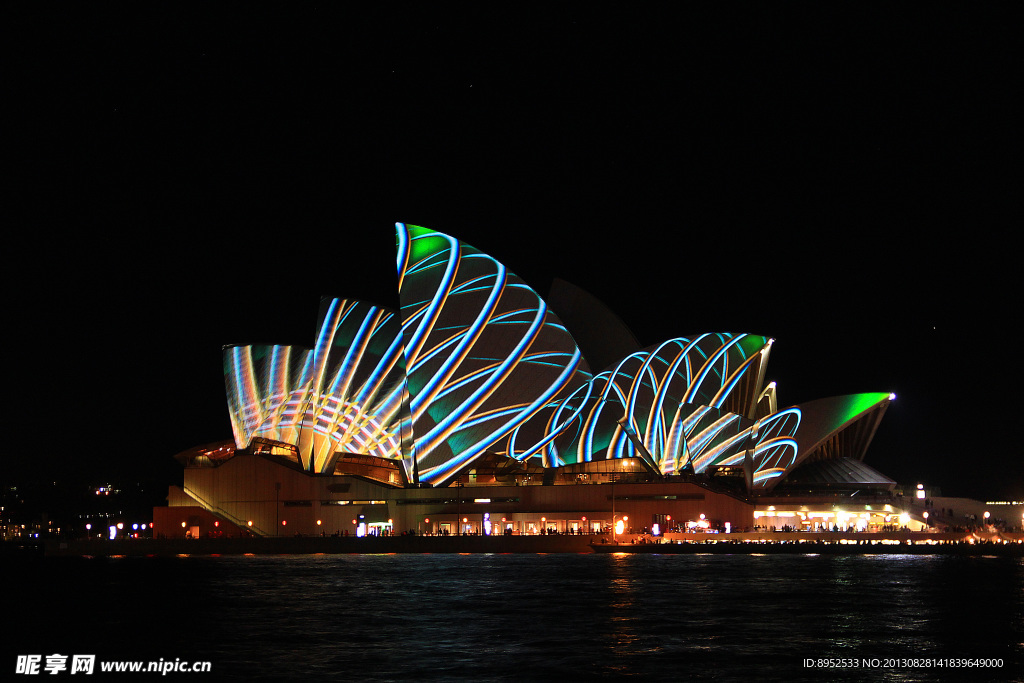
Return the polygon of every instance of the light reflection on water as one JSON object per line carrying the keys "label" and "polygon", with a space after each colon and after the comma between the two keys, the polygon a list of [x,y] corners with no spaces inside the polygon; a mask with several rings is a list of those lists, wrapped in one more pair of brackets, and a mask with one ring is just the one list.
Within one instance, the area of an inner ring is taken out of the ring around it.
{"label": "light reflection on water", "polygon": [[336,555],[42,560],[18,566],[10,583],[39,594],[28,625],[5,645],[13,654],[94,653],[103,659],[209,659],[219,677],[266,681],[286,676],[355,680],[578,680],[632,675],[650,680],[708,679],[717,680],[865,680],[864,670],[805,670],[803,658],[1002,657],[1003,670],[892,670],[872,672],[875,680],[1012,680],[1024,667],[1024,560],[936,556],[514,555],[438,555]]}

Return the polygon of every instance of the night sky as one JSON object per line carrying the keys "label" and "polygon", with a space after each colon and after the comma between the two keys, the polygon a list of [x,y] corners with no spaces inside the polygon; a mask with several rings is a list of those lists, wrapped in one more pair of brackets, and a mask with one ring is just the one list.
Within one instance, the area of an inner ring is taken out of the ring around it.
{"label": "night sky", "polygon": [[1020,81],[1010,20],[965,7],[920,7],[921,13],[738,5],[714,12],[679,12],[677,5],[540,4],[499,11],[486,4],[438,10],[426,3],[367,11],[278,4],[276,11],[162,5],[136,14],[59,6],[5,8],[8,116],[3,145],[13,191],[5,261],[8,435],[2,469],[12,479],[181,476],[172,456],[185,448],[230,437],[221,363],[223,344],[266,342],[311,345],[320,296],[347,296],[396,307],[393,223],[403,221],[447,232],[499,259],[543,295],[557,275],[608,303],[646,346],[674,336],[710,331],[751,332],[776,338],[767,375],[778,383],[781,405],[858,391],[897,393],[865,461],[901,482],[938,484],[946,495],[1024,499],[1018,424],[1020,294],[1016,166],[1020,111],[1012,103]]}

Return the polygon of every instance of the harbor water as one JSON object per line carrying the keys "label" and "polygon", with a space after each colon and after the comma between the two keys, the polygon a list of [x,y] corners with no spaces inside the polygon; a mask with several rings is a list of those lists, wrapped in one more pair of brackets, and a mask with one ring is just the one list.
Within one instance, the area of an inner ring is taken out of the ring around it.
{"label": "harbor water", "polygon": [[17,558],[4,560],[8,595],[5,666],[13,673],[18,655],[94,654],[98,660],[208,661],[210,672],[170,673],[165,677],[194,680],[509,681],[637,679],[647,681],[852,680],[1024,680],[1024,561],[1019,558],[900,555],[415,554]]}

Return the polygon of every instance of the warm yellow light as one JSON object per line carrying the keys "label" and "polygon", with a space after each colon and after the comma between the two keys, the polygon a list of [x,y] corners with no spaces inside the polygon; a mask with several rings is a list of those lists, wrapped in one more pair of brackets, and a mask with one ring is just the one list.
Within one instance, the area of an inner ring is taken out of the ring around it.
{"label": "warm yellow light", "polygon": [[182,528],[185,528],[187,526],[186,522],[183,521],[181,524]]}
{"label": "warm yellow light", "polygon": [[318,526],[322,525],[322,520],[319,519],[315,521]]}
{"label": "warm yellow light", "polygon": [[615,528],[616,534],[622,534],[624,530],[624,524],[623,520],[618,520],[615,525]]}

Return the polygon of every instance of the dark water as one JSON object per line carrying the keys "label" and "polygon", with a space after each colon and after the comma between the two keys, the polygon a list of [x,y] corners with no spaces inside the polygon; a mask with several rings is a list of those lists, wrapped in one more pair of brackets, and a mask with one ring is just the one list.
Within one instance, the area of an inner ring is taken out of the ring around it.
{"label": "dark water", "polygon": [[[4,667],[13,673],[17,654],[95,653],[98,660],[209,660],[213,673],[168,674],[168,679],[306,680],[387,681],[393,680],[568,681],[629,677],[645,680],[894,680],[1024,680],[1024,560],[929,556],[517,555],[449,555],[437,554],[87,559],[47,559],[5,563]],[[1002,658],[1002,668],[919,668],[885,665],[885,658]],[[881,666],[826,670],[805,668],[804,658],[879,658]],[[124,673],[121,680],[142,680],[144,675]],[[46,680],[79,679],[66,673]]]}

